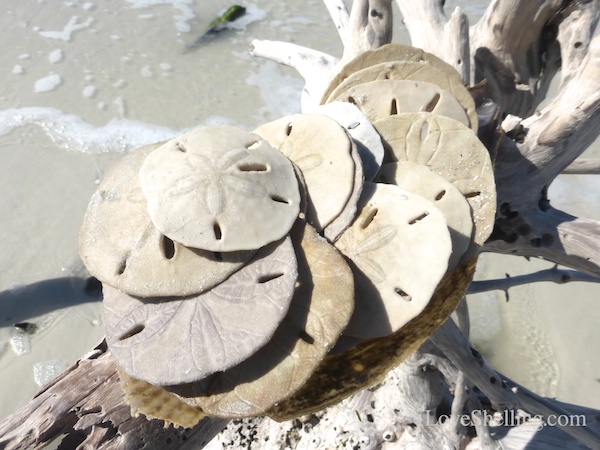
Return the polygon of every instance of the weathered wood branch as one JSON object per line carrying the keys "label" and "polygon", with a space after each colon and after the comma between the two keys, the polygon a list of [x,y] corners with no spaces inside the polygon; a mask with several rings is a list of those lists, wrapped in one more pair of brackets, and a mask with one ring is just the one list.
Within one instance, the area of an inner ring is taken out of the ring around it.
{"label": "weathered wood branch", "polygon": [[412,45],[423,49],[443,59],[454,67],[459,73],[464,83],[468,85],[471,79],[471,63],[469,35],[469,25],[467,16],[457,7],[448,19],[443,9],[443,1],[439,0],[411,1],[396,0],[410,35]]}
{"label": "weathered wood branch", "polygon": [[[497,219],[493,234],[484,247],[486,251],[530,257],[540,257],[559,264],[599,277],[600,273],[600,246],[598,240],[600,233],[600,222],[588,219],[577,218],[563,212],[547,206],[542,210],[535,211],[530,209],[512,210],[506,202],[502,211]],[[540,194],[540,202],[545,200]]]}
{"label": "weathered wood branch", "polygon": [[82,448],[132,450],[141,448],[150,449],[200,449],[227,425],[227,421],[222,419],[204,419],[193,429],[177,429],[172,426],[166,428],[162,420],[147,420],[144,416],[132,417],[129,406],[123,402],[124,393],[120,384],[115,363],[104,341],[94,349],[71,366],[62,374],[43,388],[30,403],[0,422],[0,448],[5,450],[26,448],[38,449],[66,435],[64,444],[66,448]]}
{"label": "weathered wood branch", "polygon": [[[431,340],[470,381],[481,390],[498,410],[520,408],[531,414],[546,418],[550,416],[563,416],[567,417],[575,412],[566,409],[555,400],[543,398],[503,376],[492,369],[480,355],[472,350],[466,339],[452,321],[448,320],[432,334]],[[583,408],[581,413],[589,417],[588,427],[565,426],[561,424],[556,424],[557,427],[580,442],[592,448],[600,448],[600,425],[596,422],[592,411]]]}
{"label": "weathered wood branch", "polygon": [[596,159],[578,159],[574,161],[561,172],[563,174],[600,174],[600,160]]}
{"label": "weathered wood branch", "polygon": [[[505,137],[501,142],[495,167],[499,208],[494,232],[484,249],[489,251],[526,256],[538,256],[596,276],[600,276],[600,243],[598,239],[600,224],[591,220],[577,218],[551,207],[547,195],[548,187],[557,175],[572,163],[600,134],[600,93],[597,88],[600,77],[600,35],[598,28],[598,18],[600,14],[600,4],[595,2],[595,16],[587,9],[587,17],[595,17],[594,31],[588,44],[589,52],[582,60],[578,70],[570,75],[568,83],[563,83],[557,97],[540,112],[520,122],[522,132],[515,132],[514,122],[510,134],[513,138]],[[566,32],[571,27],[581,25],[579,20],[562,23],[559,33]],[[564,48],[564,59],[570,61],[574,48]]]}
{"label": "weathered wood branch", "polygon": [[564,284],[572,282],[588,282],[599,283],[600,279],[591,275],[577,271],[560,269],[556,266],[552,268],[538,271],[533,273],[515,276],[507,276],[506,278],[498,279],[473,281],[470,285],[468,290],[468,294],[472,294],[497,290],[508,291],[510,288],[527,284],[539,282],[552,282],[558,284]]}
{"label": "weathered wood branch", "polygon": [[324,3],[340,37],[345,48],[348,44],[348,30],[349,14],[345,4],[344,4],[343,0],[324,0]]}
{"label": "weathered wood branch", "polygon": [[261,40],[253,40],[250,49],[250,54],[254,56],[266,58],[281,64],[294,68],[305,80],[305,85],[303,90],[301,102],[303,111],[308,111],[317,106],[335,72],[339,59],[325,53],[294,44],[279,41]]}
{"label": "weathered wood branch", "polygon": [[392,0],[354,0],[350,15],[348,32],[351,34],[344,40],[344,52],[342,58],[342,64],[344,64],[363,52],[369,50],[378,48],[392,41],[392,24],[393,20],[392,9]]}
{"label": "weathered wood branch", "polygon": [[476,83],[484,79],[488,80],[490,98],[500,105],[502,110],[521,117],[528,117],[546,96],[550,81],[560,66],[560,51],[556,41],[556,19],[563,6],[563,0],[492,0],[483,17],[471,29],[471,47],[473,51],[473,81]]}

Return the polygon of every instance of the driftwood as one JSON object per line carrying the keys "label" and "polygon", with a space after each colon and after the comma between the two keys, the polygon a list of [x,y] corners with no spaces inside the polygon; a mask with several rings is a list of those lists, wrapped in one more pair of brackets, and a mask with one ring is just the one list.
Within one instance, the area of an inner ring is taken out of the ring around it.
{"label": "driftwood", "polygon": [[[211,448],[250,446],[265,448],[407,448],[541,448],[600,448],[599,411],[542,398],[494,371],[468,344],[468,313],[463,306],[457,311],[462,331],[448,320],[421,349],[392,371],[379,387],[365,390],[318,414],[279,424],[262,418],[227,423],[220,419],[206,419],[193,429],[184,431],[163,427],[163,421],[131,417],[123,398],[112,359],[102,344],[48,385],[26,406],[0,423],[0,448],[40,447],[66,433],[62,448],[202,448],[221,428],[228,428],[207,446]],[[453,64],[468,85],[479,83],[478,94],[498,105],[503,129],[495,131],[493,122],[483,123],[489,148],[494,153],[498,198],[498,211],[494,232],[482,250],[546,259],[573,269],[533,275],[529,278],[473,285],[473,289],[506,289],[521,282],[534,282],[546,276],[557,282],[600,278],[600,222],[575,217],[551,207],[547,194],[549,185],[559,173],[598,173],[598,161],[577,160],[600,133],[600,2],[592,0],[492,0],[481,21],[469,28],[465,14],[458,9],[447,17],[443,0],[397,1],[413,43]],[[307,112],[317,105],[331,78],[345,62],[361,51],[375,48],[391,41],[391,0],[355,0],[350,13],[341,0],[324,0],[345,47],[340,58],[293,44],[270,41],[253,41],[251,53],[295,68],[306,80],[301,107]],[[557,97],[541,110],[536,111],[559,67],[563,78]],[[573,421],[552,424],[552,417]]]}

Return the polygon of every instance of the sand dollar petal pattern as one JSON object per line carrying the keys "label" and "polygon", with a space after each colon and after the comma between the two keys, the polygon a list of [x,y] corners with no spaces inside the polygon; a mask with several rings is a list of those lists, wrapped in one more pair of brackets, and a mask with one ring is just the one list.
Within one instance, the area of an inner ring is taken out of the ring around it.
{"label": "sand dollar petal pattern", "polygon": [[143,191],[148,201],[148,212],[156,227],[169,238],[188,246],[218,252],[257,249],[286,235],[298,216],[300,196],[293,168],[289,160],[258,136],[230,126],[200,128],[168,142],[150,154],[139,171]]}
{"label": "sand dollar petal pattern", "polygon": [[334,120],[322,115],[300,114],[282,118],[256,128],[255,133],[261,136],[294,162],[302,170],[309,197],[307,221],[320,231],[330,224],[342,211],[353,196],[362,186],[355,186],[356,171],[361,170],[361,183],[362,185],[362,170],[357,167],[353,154],[357,152],[350,137],[343,128]]}
{"label": "sand dollar petal pattern", "polygon": [[90,272],[101,281],[129,294],[144,297],[191,295],[207,290],[224,280],[241,267],[254,255],[254,251],[229,252],[220,254],[203,250],[188,248],[166,237],[155,228],[147,212],[147,204],[140,185],[138,173],[146,157],[162,144],[154,144],[134,151],[123,158],[111,168],[90,200],[80,232],[79,249],[82,260]]}
{"label": "sand dollar petal pattern", "polygon": [[409,161],[384,164],[381,168],[377,180],[384,183],[394,184],[406,190],[424,197],[442,212],[447,221],[452,241],[452,253],[449,263],[449,270],[453,270],[460,262],[462,256],[473,243],[473,223],[471,207],[461,192],[448,181],[425,166]]}
{"label": "sand dollar petal pattern", "polygon": [[432,203],[417,195],[393,185],[366,182],[359,204],[359,212],[354,222],[340,237],[335,245],[351,262],[355,279],[355,312],[343,335],[364,339],[380,337],[393,333],[419,314],[428,303],[435,289],[447,270],[452,249],[450,236],[444,216]]}
{"label": "sand dollar petal pattern", "polygon": [[383,62],[360,70],[350,75],[335,88],[328,99],[328,103],[341,96],[351,88],[367,82],[378,80],[408,80],[421,81],[435,84],[452,95],[463,107],[468,117],[470,128],[474,130],[478,129],[478,121],[474,98],[464,85],[457,71],[450,67],[436,67],[426,61],[395,61],[391,62]]}
{"label": "sand dollar petal pattern", "polygon": [[446,73],[455,73],[457,77],[460,77],[458,73],[453,67],[438,57],[419,48],[395,43],[390,43],[373,50],[362,52],[344,66],[336,75],[330,83],[322,98],[321,103],[325,103],[334,89],[338,86],[348,77],[354,73],[371,66],[386,62],[404,61],[423,62],[428,64]]}
{"label": "sand dollar petal pattern", "polygon": [[193,297],[142,299],[129,296],[109,286],[104,286],[103,316],[109,349],[123,370],[131,376],[155,385],[167,385],[187,383],[199,380],[215,372],[225,370],[246,359],[269,341],[289,309],[297,276],[297,263],[290,238],[286,237],[259,250],[250,262],[224,282],[211,290]]}
{"label": "sand dollar petal pattern", "polygon": [[365,180],[369,181],[373,180],[379,169],[382,163],[384,155],[384,149],[379,135],[368,119],[356,106],[346,102],[332,102],[316,107],[311,113],[325,115],[335,120],[348,131],[355,143],[362,163],[363,171]]}
{"label": "sand dollar petal pattern", "polygon": [[354,284],[351,270],[340,253],[310,226],[299,222],[294,228],[292,234],[298,257],[299,271],[298,283],[289,312],[269,343],[248,359],[229,370],[218,373],[200,382],[182,386],[172,386],[167,389],[180,395],[183,400],[211,415],[230,418],[238,418],[260,415],[275,404],[290,396],[303,385],[332,347],[351,317],[354,304]]}
{"label": "sand dollar petal pattern", "polygon": [[383,139],[387,159],[391,161],[410,161],[427,166],[434,172],[448,180],[462,192],[472,208],[475,230],[474,243],[481,246],[490,235],[494,225],[496,206],[496,191],[492,164],[488,151],[471,129],[458,122],[446,117],[423,113],[401,114],[373,123]]}
{"label": "sand dollar petal pattern", "polygon": [[401,113],[420,112],[425,112],[437,114],[449,117],[460,122],[466,126],[471,124],[463,106],[447,91],[434,84],[421,81],[405,80],[375,80],[352,87],[347,90],[334,100],[339,101],[344,101],[354,104],[373,122]]}

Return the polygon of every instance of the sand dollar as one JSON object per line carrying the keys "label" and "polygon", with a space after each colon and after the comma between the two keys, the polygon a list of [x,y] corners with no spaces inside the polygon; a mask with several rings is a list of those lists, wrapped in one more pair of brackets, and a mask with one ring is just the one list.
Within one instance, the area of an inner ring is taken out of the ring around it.
{"label": "sand dollar", "polygon": [[[300,114],[282,118],[256,128],[255,133],[261,136],[294,162],[301,169],[306,185],[309,203],[306,218],[319,232],[329,225],[344,209],[352,197],[356,199],[356,193],[362,186],[362,171],[355,160],[359,158],[352,140],[343,128],[334,120],[322,115]],[[360,170],[360,184],[356,187],[357,170]]]}
{"label": "sand dollar", "polygon": [[394,61],[392,62],[383,62],[360,70],[351,74],[346,78],[333,90],[328,99],[328,103],[340,97],[351,88],[374,80],[411,80],[432,83],[451,94],[463,107],[468,117],[470,129],[478,130],[478,120],[474,99],[463,83],[457,71],[452,68],[446,69],[436,67],[425,61]]}
{"label": "sand dollar", "polygon": [[384,164],[381,168],[377,180],[382,182],[396,185],[406,190],[419,195],[432,202],[434,206],[442,212],[447,222],[452,242],[452,254],[449,261],[449,270],[454,269],[458,264],[462,256],[473,242],[472,236],[474,227],[473,223],[471,207],[461,192],[447,180],[432,171],[426,166],[417,164],[411,161]]}
{"label": "sand dollar", "polygon": [[424,62],[437,68],[446,73],[458,73],[453,67],[438,57],[419,48],[395,43],[390,43],[373,50],[362,52],[344,66],[336,75],[330,83],[322,98],[321,103],[325,103],[334,89],[338,86],[348,77],[354,73],[371,66],[386,62],[405,61]]}
{"label": "sand dollar", "polygon": [[393,185],[366,182],[359,203],[359,212],[354,222],[338,239],[336,246],[352,263],[355,279],[355,291],[356,304],[355,311],[344,335],[364,339],[379,337],[391,334],[413,319],[425,308],[439,282],[447,271],[449,258],[452,251],[450,236],[444,216],[432,203],[419,196]]}
{"label": "sand dollar", "polygon": [[298,284],[288,313],[269,343],[249,358],[231,369],[215,374],[200,382],[182,386],[168,387],[170,391],[178,394],[189,404],[200,408],[208,414],[229,418],[238,418],[261,415],[269,408],[290,396],[304,384],[333,346],[349,320],[354,306],[354,284],[351,270],[340,253],[310,226],[299,222],[294,228],[292,235],[298,256],[299,272]]}
{"label": "sand dollar", "polygon": [[379,169],[382,163],[384,155],[384,149],[379,135],[369,120],[356,106],[346,102],[333,102],[316,107],[312,113],[325,115],[335,120],[346,129],[354,141],[361,160],[365,180],[369,181],[373,180]]}
{"label": "sand dollar", "polygon": [[348,89],[334,100],[348,102],[354,104],[373,122],[401,113],[418,112],[427,112],[450,117],[468,126],[470,121],[462,105],[447,91],[432,83],[408,80],[375,80]]}
{"label": "sand dollar", "polygon": [[91,199],[80,230],[79,243],[80,256],[90,272],[101,281],[129,294],[144,297],[191,295],[207,290],[221,282],[245,264],[253,255],[254,251],[219,253],[187,248],[163,235],[154,226],[147,212],[146,200],[142,192],[138,175],[140,167],[147,156],[162,144],[155,144],[134,151],[116,163],[106,175]]}
{"label": "sand dollar", "polygon": [[445,276],[437,288],[431,300],[421,314],[390,336],[365,341],[345,352],[335,355],[328,355],[310,379],[305,383],[303,387],[290,398],[267,411],[268,416],[278,421],[288,420],[318,411],[338,402],[359,390],[372,386],[382,381],[388,372],[399,364],[422,345],[435,329],[447,319],[464,296],[467,288],[471,281],[475,270],[476,258],[472,258],[467,264],[461,265]]}
{"label": "sand dollar", "polygon": [[446,117],[423,113],[401,114],[373,123],[383,139],[389,161],[410,161],[426,166],[452,183],[465,196],[471,207],[475,226],[474,243],[481,246],[490,235],[494,225],[496,206],[496,191],[492,164],[488,151],[473,132],[462,124]]}
{"label": "sand dollar", "polygon": [[231,126],[200,128],[168,142],[150,154],[143,163],[140,173],[142,189],[148,201],[148,212],[155,226],[168,237],[187,246],[218,252],[257,249],[286,235],[298,216],[300,198],[294,170],[289,160],[258,136]]}
{"label": "sand dollar", "polygon": [[193,382],[208,376],[215,372],[225,370],[246,359],[269,341],[289,309],[297,276],[297,264],[291,239],[287,237],[282,240],[263,247],[249,263],[222,283],[211,290],[194,297],[141,299],[129,296],[105,284],[104,289],[103,315],[108,346],[120,366],[131,376],[155,385],[169,385]]}

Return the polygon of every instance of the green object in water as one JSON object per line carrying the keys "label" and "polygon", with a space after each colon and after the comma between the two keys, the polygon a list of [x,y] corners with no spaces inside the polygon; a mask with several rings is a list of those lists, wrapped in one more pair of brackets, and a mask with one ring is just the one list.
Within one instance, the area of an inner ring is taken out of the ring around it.
{"label": "green object in water", "polygon": [[220,16],[210,22],[208,30],[201,36],[193,42],[186,46],[186,50],[192,50],[206,39],[215,35],[226,27],[228,23],[232,22],[243,16],[246,12],[246,7],[238,5],[234,5],[229,8]]}

